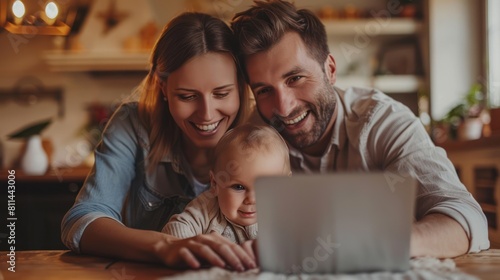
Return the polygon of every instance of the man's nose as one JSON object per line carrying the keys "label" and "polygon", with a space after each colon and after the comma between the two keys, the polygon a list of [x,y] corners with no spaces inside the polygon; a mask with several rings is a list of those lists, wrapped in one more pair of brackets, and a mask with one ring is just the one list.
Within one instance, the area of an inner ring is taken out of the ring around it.
{"label": "man's nose", "polygon": [[292,111],[294,107],[295,103],[295,97],[293,93],[290,89],[284,88],[280,88],[275,90],[275,98],[274,102],[275,104],[274,113],[279,116],[283,117],[287,117]]}

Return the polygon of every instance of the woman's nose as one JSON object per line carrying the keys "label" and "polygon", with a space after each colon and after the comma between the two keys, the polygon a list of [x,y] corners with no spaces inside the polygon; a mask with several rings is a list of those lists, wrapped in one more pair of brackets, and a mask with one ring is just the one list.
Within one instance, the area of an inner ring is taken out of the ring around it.
{"label": "woman's nose", "polygon": [[206,98],[205,97],[202,101],[201,99],[201,103],[199,107],[198,112],[199,115],[203,121],[211,121],[213,117],[214,113],[214,108],[211,100]]}

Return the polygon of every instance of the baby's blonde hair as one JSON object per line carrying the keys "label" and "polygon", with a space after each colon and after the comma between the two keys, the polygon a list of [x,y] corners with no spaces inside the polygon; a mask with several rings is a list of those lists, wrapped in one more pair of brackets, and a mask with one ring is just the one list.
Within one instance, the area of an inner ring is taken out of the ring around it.
{"label": "baby's blonde hair", "polygon": [[273,127],[265,125],[256,125],[247,123],[234,128],[225,133],[216,146],[214,153],[214,161],[213,169],[215,169],[219,160],[225,153],[237,151],[238,152],[245,156],[251,156],[246,159],[250,160],[255,151],[259,151],[271,153],[272,152],[278,151],[283,155],[284,163],[285,161],[284,171],[290,170],[289,151],[285,141],[277,131]]}

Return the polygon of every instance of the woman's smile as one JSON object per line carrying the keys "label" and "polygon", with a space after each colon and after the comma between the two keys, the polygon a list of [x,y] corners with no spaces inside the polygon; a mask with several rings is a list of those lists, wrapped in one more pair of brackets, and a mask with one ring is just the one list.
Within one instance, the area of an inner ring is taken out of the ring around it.
{"label": "woman's smile", "polygon": [[212,123],[206,124],[201,124],[193,122],[190,123],[198,130],[203,133],[206,133],[211,134],[215,133],[220,124],[223,119],[220,120]]}

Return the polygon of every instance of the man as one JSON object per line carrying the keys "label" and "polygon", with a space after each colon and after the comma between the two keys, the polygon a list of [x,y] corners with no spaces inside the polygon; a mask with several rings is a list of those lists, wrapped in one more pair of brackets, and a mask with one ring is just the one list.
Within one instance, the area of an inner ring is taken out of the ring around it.
{"label": "man", "polygon": [[231,26],[239,40],[248,81],[256,100],[258,111],[263,120],[277,128],[290,146],[290,159],[294,172],[323,172],[349,170],[384,170],[400,176],[413,176],[419,181],[416,204],[416,220],[412,229],[410,256],[454,257],[470,252],[477,252],[489,248],[486,219],[478,204],[460,181],[452,165],[443,149],[435,147],[419,120],[405,106],[376,90],[356,88],[341,89],[334,87],[336,79],[336,66],[334,58],[329,52],[324,26],[314,14],[307,10],[297,10],[293,4],[280,0],[272,0],[268,2],[256,1],[253,7],[236,15]]}

